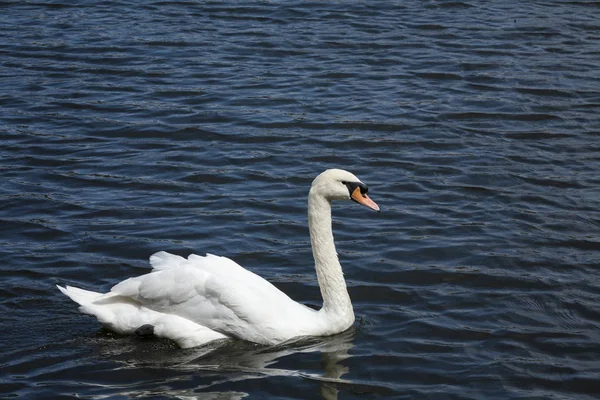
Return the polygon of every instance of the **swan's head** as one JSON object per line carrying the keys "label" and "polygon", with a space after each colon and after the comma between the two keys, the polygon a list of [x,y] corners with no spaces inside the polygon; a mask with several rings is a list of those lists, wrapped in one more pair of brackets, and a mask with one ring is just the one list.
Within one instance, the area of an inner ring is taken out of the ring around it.
{"label": "swan's head", "polygon": [[379,206],[367,196],[368,189],[366,185],[362,182],[354,175],[347,171],[339,169],[329,169],[317,176],[314,180],[311,187],[311,192],[323,196],[329,201],[336,200],[352,200],[376,211],[380,211]]}

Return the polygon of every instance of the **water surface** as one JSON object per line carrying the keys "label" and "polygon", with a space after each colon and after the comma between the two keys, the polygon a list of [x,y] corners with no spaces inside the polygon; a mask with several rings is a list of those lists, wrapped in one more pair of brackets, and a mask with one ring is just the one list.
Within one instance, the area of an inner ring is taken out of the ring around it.
{"label": "water surface", "polygon": [[[600,396],[600,302],[600,212],[600,22],[597,2],[514,1],[262,2],[225,1],[65,1],[3,1],[0,5],[0,233],[1,394],[21,398],[237,398],[592,399]],[[320,304],[306,224],[306,196],[313,176],[332,166],[351,170],[364,181],[383,210],[379,215],[350,203],[334,206],[334,233],[358,320],[353,329],[341,335],[269,348],[234,342],[222,348],[178,349],[168,341],[144,341],[108,334],[55,289],[55,283],[105,291],[122,279],[149,272],[147,258],[160,249],[183,255],[209,252],[229,257],[271,281],[294,298],[313,307]]]}

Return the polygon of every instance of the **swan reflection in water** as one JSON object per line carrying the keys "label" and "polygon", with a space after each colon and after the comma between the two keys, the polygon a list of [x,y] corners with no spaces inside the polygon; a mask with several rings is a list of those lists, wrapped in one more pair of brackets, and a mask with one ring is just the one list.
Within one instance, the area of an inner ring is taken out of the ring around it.
{"label": "swan reflection in water", "polygon": [[[354,346],[355,327],[340,334],[319,338],[303,338],[273,346],[258,345],[247,342],[226,340],[211,343],[203,347],[181,350],[169,341],[158,339],[147,341],[126,337],[107,337],[106,333],[99,336],[97,342],[99,351],[103,357],[120,363],[118,370],[120,375],[132,375],[128,385],[121,387],[112,387],[111,394],[132,397],[165,395],[172,398],[191,399],[242,399],[250,394],[236,391],[229,392],[211,391],[211,387],[220,389],[229,383],[276,377],[288,377],[292,379],[304,379],[320,383],[320,392],[323,399],[330,400],[338,398],[338,386],[353,385],[352,381],[341,379],[350,370],[341,362],[352,356],[348,353]],[[310,353],[321,353],[321,371],[279,368],[275,365],[285,357],[295,355],[295,364],[307,365],[309,369],[314,366],[314,362],[307,362],[301,355]],[[158,371],[157,376],[169,376],[165,380],[158,382],[156,388],[148,388],[148,381],[136,381],[137,369],[163,370],[164,374]]]}

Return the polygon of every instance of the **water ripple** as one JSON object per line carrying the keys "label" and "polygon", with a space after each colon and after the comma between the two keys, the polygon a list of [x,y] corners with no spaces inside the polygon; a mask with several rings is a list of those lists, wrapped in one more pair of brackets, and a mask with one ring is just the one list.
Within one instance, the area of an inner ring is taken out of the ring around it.
{"label": "water ripple", "polygon": [[[471,1],[390,1],[385,3],[190,1],[106,2],[2,1],[0,41],[0,221],[2,225],[0,311],[4,317],[0,385],[4,394],[31,398],[88,397],[209,398],[286,397],[335,399],[365,397],[478,399],[483,398],[597,399],[599,308],[596,302],[600,238],[600,159],[595,138],[599,129],[600,77],[597,66],[600,24],[595,16],[597,2],[478,3]],[[123,278],[148,272],[147,256],[160,249],[180,254],[212,252],[229,256],[272,281],[296,299],[316,308],[320,303],[306,225],[306,193],[315,174],[330,167],[346,167],[368,183],[383,212],[369,214],[347,205],[334,205],[334,230],[358,321],[354,329],[340,336],[265,349],[245,343],[183,351],[166,341],[141,341],[100,331],[94,321],[81,315],[53,287],[60,282],[104,291]]]}

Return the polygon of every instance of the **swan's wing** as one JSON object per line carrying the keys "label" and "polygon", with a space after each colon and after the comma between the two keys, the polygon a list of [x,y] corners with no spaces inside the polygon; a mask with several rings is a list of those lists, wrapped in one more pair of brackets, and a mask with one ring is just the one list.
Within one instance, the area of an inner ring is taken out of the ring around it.
{"label": "swan's wing", "polygon": [[162,251],[153,254],[150,258],[150,263],[154,271],[161,270],[176,267],[186,262],[186,259],[180,256],[171,254],[167,252]]}
{"label": "swan's wing", "polygon": [[[290,315],[290,311],[302,306],[294,302],[286,295],[270,283],[257,275],[243,268],[228,258],[210,255],[203,257],[192,255],[187,260],[163,256],[151,265],[155,268],[153,272],[142,276],[128,279],[113,287],[109,295],[125,296],[134,300],[147,308],[160,312],[180,316],[228,335],[257,341],[257,336],[268,336],[269,330],[274,329],[272,325]],[[166,260],[171,267],[165,267],[161,260]]]}
{"label": "swan's wing", "polygon": [[164,311],[165,308],[176,304],[184,303],[197,295],[203,289],[207,276],[200,271],[190,268],[183,268],[172,269],[156,270],[148,274],[137,277],[127,279],[114,286],[106,296],[107,299],[113,296],[121,296],[133,299],[137,302],[146,307],[158,311]]}
{"label": "swan's wing", "polygon": [[247,284],[262,285],[268,285],[270,289],[277,289],[261,277],[237,264],[236,262],[226,257],[218,256],[209,253],[205,256],[201,256],[194,254],[189,255],[187,259],[180,256],[161,251],[154,254],[150,257],[150,263],[154,271],[166,270],[166,269],[182,267],[195,267],[207,272],[212,275],[220,277],[227,280],[231,279],[242,280]]}
{"label": "swan's wing", "polygon": [[247,284],[263,286],[265,290],[268,286],[268,290],[276,289],[273,285],[258,275],[244,268],[229,258],[215,255],[208,253],[205,257],[194,254],[188,255],[188,265],[204,270],[215,276],[219,276],[225,279],[230,279],[241,280]]}
{"label": "swan's wing", "polygon": [[209,253],[205,256],[201,256],[194,254],[189,255],[187,259],[180,256],[161,251],[154,254],[150,257],[150,263],[154,271],[162,270],[184,266],[191,266],[205,270],[217,275],[224,276],[224,277],[233,275],[240,278],[243,277],[247,279],[256,280],[256,279],[263,280],[261,277],[244,268],[232,260],[226,257],[217,256]]}

